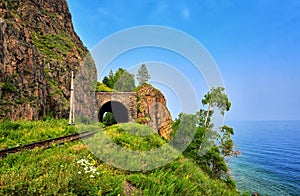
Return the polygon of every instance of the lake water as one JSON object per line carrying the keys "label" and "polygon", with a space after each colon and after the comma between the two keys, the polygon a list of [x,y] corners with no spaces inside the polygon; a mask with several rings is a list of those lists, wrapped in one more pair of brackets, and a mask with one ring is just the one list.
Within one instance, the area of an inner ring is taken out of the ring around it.
{"label": "lake water", "polygon": [[234,140],[242,153],[239,157],[230,159],[228,163],[231,173],[237,184],[237,188],[241,191],[245,191],[258,192],[262,195],[300,195],[300,121],[250,121],[248,122],[228,122],[227,124],[233,127],[235,131]]}

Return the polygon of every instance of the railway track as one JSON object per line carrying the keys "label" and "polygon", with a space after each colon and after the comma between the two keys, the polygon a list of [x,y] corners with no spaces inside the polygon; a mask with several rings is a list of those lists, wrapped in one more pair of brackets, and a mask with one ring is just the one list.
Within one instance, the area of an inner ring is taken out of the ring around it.
{"label": "railway track", "polygon": [[58,145],[63,144],[67,142],[71,142],[82,138],[85,138],[93,136],[96,132],[97,131],[92,132],[88,131],[86,132],[78,133],[70,135],[46,140],[24,145],[6,149],[0,150],[0,156],[1,158],[5,158],[8,154],[15,153],[24,150],[28,150],[36,148],[48,148],[52,146],[50,145]]}

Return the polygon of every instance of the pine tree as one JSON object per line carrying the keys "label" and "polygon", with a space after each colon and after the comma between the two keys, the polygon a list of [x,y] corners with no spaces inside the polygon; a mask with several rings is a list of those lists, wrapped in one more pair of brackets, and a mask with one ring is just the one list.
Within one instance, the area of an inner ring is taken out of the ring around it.
{"label": "pine tree", "polygon": [[138,71],[138,74],[136,75],[137,79],[138,80],[140,85],[142,85],[148,82],[150,78],[151,78],[149,73],[148,72],[147,68],[145,64],[142,64]]}
{"label": "pine tree", "polygon": [[114,71],[110,70],[109,75],[104,77],[104,80],[103,78],[102,83],[104,83],[107,87],[112,88],[114,87],[114,77],[115,77],[113,72]]}

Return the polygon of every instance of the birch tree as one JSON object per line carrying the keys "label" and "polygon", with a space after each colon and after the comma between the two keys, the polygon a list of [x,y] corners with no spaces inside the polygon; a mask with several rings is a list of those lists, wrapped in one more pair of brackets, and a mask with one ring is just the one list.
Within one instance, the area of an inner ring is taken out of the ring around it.
{"label": "birch tree", "polygon": [[207,123],[211,112],[213,108],[213,107],[217,107],[220,111],[222,116],[223,115],[225,114],[225,111],[229,111],[231,106],[231,102],[229,101],[228,97],[224,92],[225,89],[222,87],[218,87],[216,88],[212,88],[204,97],[204,99],[202,99],[202,104],[204,105],[208,105],[208,109],[206,115],[204,123],[204,126],[207,126]]}

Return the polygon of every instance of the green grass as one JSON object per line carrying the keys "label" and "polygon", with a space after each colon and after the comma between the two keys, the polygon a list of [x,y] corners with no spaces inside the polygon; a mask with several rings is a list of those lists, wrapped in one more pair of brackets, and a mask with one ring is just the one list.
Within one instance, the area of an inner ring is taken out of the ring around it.
{"label": "green grass", "polygon": [[[8,155],[0,164],[1,169],[0,173],[1,177],[0,184],[0,195],[56,195],[60,194],[75,195],[89,195],[106,194],[117,195],[118,193],[122,193],[124,177],[122,173],[117,174],[113,168],[102,163],[98,163],[89,153],[85,146],[78,142],[73,143],[69,143],[62,146],[55,146],[50,149],[44,150],[39,149],[31,151],[25,151],[20,153]],[[86,160],[92,165],[88,168],[97,168],[95,172],[85,172],[85,167],[77,162],[82,159]]]}
{"label": "green grass", "polygon": [[139,188],[144,195],[239,195],[235,190],[229,189],[225,183],[218,180],[212,179],[207,176],[199,167],[192,162],[182,156],[179,157],[179,158],[163,167],[144,174],[143,173],[131,174],[127,180],[136,187]]}
{"label": "green grass", "polygon": [[0,122],[0,149],[9,148],[30,143],[44,140],[58,137],[72,134],[77,133],[76,128],[72,126],[68,126],[67,120],[62,120],[50,119],[43,121],[16,121],[18,122],[4,120]]}
{"label": "green grass", "polygon": [[[206,174],[194,163],[181,155],[175,160],[159,168],[153,170],[140,172],[131,172],[115,168],[97,159],[81,141],[57,146],[44,150],[38,149],[11,154],[0,161],[0,195],[109,195],[121,195],[125,193],[126,186],[130,185],[133,190],[128,194],[137,195],[229,195],[238,195],[237,191],[232,189],[223,181],[211,178]],[[112,141],[125,148],[135,150],[151,150],[163,145],[167,142],[151,130],[145,126],[132,123],[127,124],[119,124],[107,128],[101,133],[108,136]],[[0,131],[4,129],[12,132],[18,130],[27,128],[27,130],[42,127],[41,130],[47,129],[65,129],[65,121],[55,121],[49,123],[37,122],[1,123]],[[28,135],[24,138],[32,137]],[[99,136],[95,135],[96,140]]]}
{"label": "green grass", "polygon": [[128,124],[114,125],[110,127],[105,130],[105,134],[110,138],[118,145],[122,147],[127,148],[132,150],[136,150],[147,151],[152,149],[157,148],[165,144],[167,142],[156,133],[152,133],[152,129],[147,126],[139,124],[133,123],[126,123]]}

